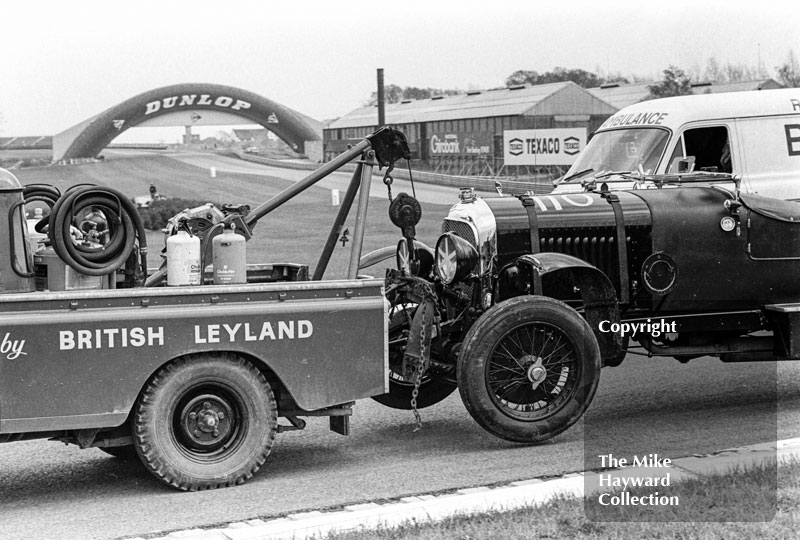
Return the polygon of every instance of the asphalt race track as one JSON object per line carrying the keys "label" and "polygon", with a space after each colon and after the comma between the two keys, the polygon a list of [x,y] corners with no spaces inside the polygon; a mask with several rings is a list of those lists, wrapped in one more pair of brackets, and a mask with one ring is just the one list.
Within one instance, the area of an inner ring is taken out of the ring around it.
{"label": "asphalt race track", "polygon": [[3,540],[83,538],[112,539],[138,536],[355,503],[561,474],[584,469],[584,448],[591,458],[598,453],[656,453],[670,458],[713,452],[720,449],[800,436],[800,363],[727,364],[706,357],[683,365],[672,359],[652,359],[630,356],[619,368],[604,368],[597,396],[582,423],[540,447],[514,444],[491,437],[475,424],[462,405],[457,393],[438,405],[422,411],[424,428],[415,434],[411,412],[389,410],[368,399],[355,406],[351,437],[343,437],[328,431],[327,419],[311,419],[305,431],[280,434],[266,466],[249,483],[235,488],[197,493],[181,493],[162,486],[137,463],[126,463],[96,450],[82,450],[43,440],[0,445],[0,536]]}
{"label": "asphalt race track", "polygon": [[603,371],[600,390],[585,418],[588,426],[576,426],[544,446],[526,446],[504,442],[483,432],[467,414],[457,394],[423,412],[424,428],[415,434],[410,412],[389,410],[369,400],[356,404],[350,438],[328,432],[326,419],[311,419],[307,431],[281,434],[265,467],[247,485],[212,492],[182,493],[161,486],[137,463],[124,463],[97,450],[82,450],[43,440],[0,445],[0,535],[4,540],[74,538],[121,538],[319,508],[560,474],[583,469],[584,432],[595,433],[591,447],[616,453],[653,452],[672,457],[709,453],[719,449],[763,442],[774,436],[776,383],[779,407],[777,438],[791,438],[800,434],[800,364],[724,364],[714,359],[698,359],[685,366],[673,360],[630,358],[621,366]]}

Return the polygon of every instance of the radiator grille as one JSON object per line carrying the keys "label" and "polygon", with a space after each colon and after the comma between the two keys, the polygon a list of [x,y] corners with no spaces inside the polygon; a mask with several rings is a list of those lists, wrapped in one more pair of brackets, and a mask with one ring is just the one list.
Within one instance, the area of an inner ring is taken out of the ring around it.
{"label": "radiator grille", "polygon": [[[474,246],[478,248],[474,233],[472,227],[466,223],[460,221],[445,219],[442,225],[442,233],[453,232],[462,238],[468,241]],[[474,292],[474,285],[471,283],[460,283],[454,286],[456,291],[472,299]],[[446,305],[448,319],[452,320],[458,316],[460,309],[448,301]]]}
{"label": "radiator grille", "polygon": [[547,231],[541,231],[546,234],[540,238],[540,251],[562,253],[574,256],[595,266],[601,270],[613,280],[618,276],[618,255],[616,243],[616,235],[611,233],[607,234],[581,235],[568,232],[551,234]]}
{"label": "radiator grille", "polygon": [[442,233],[450,232],[454,232],[460,237],[468,241],[477,248],[477,243],[472,228],[466,223],[460,221],[445,219],[442,228]]}

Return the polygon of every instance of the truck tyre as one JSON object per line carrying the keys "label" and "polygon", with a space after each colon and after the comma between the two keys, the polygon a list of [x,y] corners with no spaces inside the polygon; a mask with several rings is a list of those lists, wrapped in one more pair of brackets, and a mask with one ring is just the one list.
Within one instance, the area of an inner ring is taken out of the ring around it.
{"label": "truck tyre", "polygon": [[277,405],[271,388],[264,376],[251,364],[237,355],[216,353],[185,356],[162,367],[149,382],[138,399],[133,420],[133,433],[136,449],[144,465],[161,481],[180,490],[191,491],[224,487],[240,484],[252,477],[266,460],[272,446],[277,428]]}
{"label": "truck tyre", "polygon": [[484,429],[496,436],[510,441],[531,443],[544,441],[566,430],[580,418],[592,400],[598,385],[601,363],[599,347],[590,326],[574,309],[555,299],[538,296],[519,296],[493,306],[483,314],[467,333],[458,364],[459,390],[468,412]]}

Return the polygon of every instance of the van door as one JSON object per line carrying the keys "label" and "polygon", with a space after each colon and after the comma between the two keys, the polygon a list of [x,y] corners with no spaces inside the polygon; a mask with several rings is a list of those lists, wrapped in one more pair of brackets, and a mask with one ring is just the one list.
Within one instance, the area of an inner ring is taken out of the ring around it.
{"label": "van door", "polygon": [[736,120],[736,128],[739,133],[744,155],[743,187],[749,192],[774,198],[800,200],[800,115],[785,115],[783,116],[743,118]]}

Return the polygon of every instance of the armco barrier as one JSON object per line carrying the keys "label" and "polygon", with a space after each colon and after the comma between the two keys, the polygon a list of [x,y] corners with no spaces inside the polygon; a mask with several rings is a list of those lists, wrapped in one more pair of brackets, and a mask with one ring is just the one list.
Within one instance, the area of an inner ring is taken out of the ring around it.
{"label": "armco barrier", "polygon": [[[553,188],[550,177],[543,175],[528,181],[507,180],[502,177],[495,178],[445,175],[426,171],[412,171],[413,179],[420,182],[457,188],[464,187],[472,187],[479,191],[490,192],[495,191],[495,181],[500,181],[504,193],[518,194],[528,192],[539,194],[549,193]],[[309,161],[295,160],[278,160],[250,154],[246,154],[237,150],[231,150],[232,154],[243,160],[281,168],[313,171],[321,165]],[[408,169],[397,168],[391,173],[395,178],[410,180]],[[356,169],[354,164],[344,165],[340,170],[347,172],[352,172]],[[376,170],[375,174],[380,176],[381,172]]]}

